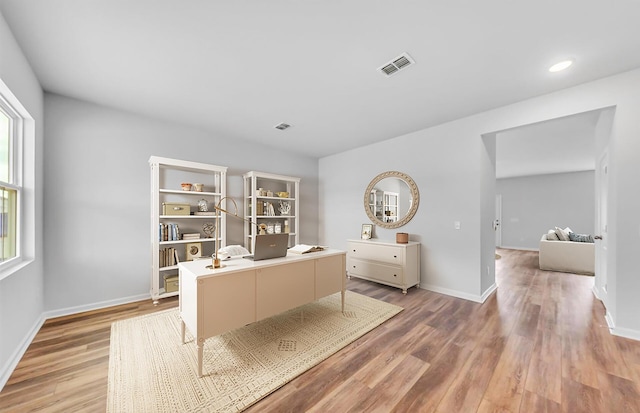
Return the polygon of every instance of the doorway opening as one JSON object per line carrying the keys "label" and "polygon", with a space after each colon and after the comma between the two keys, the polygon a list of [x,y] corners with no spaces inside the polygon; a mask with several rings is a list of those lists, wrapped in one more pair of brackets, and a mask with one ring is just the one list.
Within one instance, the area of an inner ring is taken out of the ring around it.
{"label": "doorway opening", "polygon": [[[606,234],[608,161],[602,159],[607,149],[616,107],[609,107],[494,132],[482,135],[485,147],[493,164],[495,194],[482,202],[494,202],[493,232],[496,248],[516,249],[538,251],[540,240],[554,227],[570,227],[573,232],[596,235]],[[606,242],[604,245],[596,244],[594,289],[606,298]],[[482,237],[487,242],[489,237]]]}

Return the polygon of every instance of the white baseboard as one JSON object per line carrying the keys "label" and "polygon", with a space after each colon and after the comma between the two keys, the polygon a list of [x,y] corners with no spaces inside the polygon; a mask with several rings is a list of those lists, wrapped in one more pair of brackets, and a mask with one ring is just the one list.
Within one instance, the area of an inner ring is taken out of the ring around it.
{"label": "white baseboard", "polygon": [[43,315],[36,322],[25,337],[20,345],[9,358],[7,362],[0,371],[0,390],[1,392],[8,380],[30,345],[38,332],[46,320]]}
{"label": "white baseboard", "polygon": [[606,304],[602,298],[607,294],[594,285],[592,291],[595,297],[602,302],[605,306],[605,319],[609,329],[610,333],[613,335],[640,341],[640,331],[635,330],[616,327],[613,319],[609,311],[606,310]]}
{"label": "white baseboard", "polygon": [[622,328],[616,327],[614,322],[608,310],[605,315],[605,319],[609,328],[610,333],[613,335],[635,340],[640,342],[640,331]]}
{"label": "white baseboard", "polygon": [[494,282],[495,283],[491,286],[482,294],[481,299],[482,299],[481,303],[484,303],[489,296],[498,288],[497,284]]}
{"label": "white baseboard", "polygon": [[529,248],[517,246],[501,246],[495,248],[503,249],[518,250],[529,251],[533,251],[538,252],[539,250],[539,248]]}
{"label": "white baseboard", "polygon": [[56,310],[48,311],[43,314],[46,320],[53,318],[85,312],[114,306],[143,300],[147,299],[151,300],[150,294],[139,295],[110,300],[95,303],[79,306],[65,308]]}
{"label": "white baseboard", "polygon": [[147,299],[151,300],[150,294],[143,294],[141,295],[127,297],[79,306],[44,312],[25,337],[23,341],[0,371],[0,391],[2,390],[21,359],[24,355],[29,346],[42,326],[48,319],[109,307],[143,300]]}
{"label": "white baseboard", "polygon": [[615,324],[609,312],[607,311],[605,311],[605,319],[610,330],[610,331],[615,328]]}
{"label": "white baseboard", "polygon": [[612,328],[614,329],[610,329],[611,333],[611,334],[625,338],[631,339],[633,340],[640,341],[640,331],[628,329],[618,328]]}
{"label": "white baseboard", "polygon": [[427,284],[420,284],[420,288],[423,289],[442,294],[475,302],[480,303],[484,302],[483,296],[470,294],[462,292],[456,290],[452,290],[436,286]]}
{"label": "white baseboard", "polygon": [[[594,282],[594,285],[592,289],[592,293],[594,294],[595,298],[599,300],[599,301],[603,301],[601,297],[602,297],[601,293],[598,287],[597,287]],[[603,303],[604,305],[604,302]]]}
{"label": "white baseboard", "polygon": [[11,376],[11,375],[29,347],[29,346],[42,326],[48,319],[100,309],[122,304],[126,304],[149,299],[151,301],[151,294],[142,294],[129,297],[120,298],[113,300],[103,301],[96,303],[65,308],[58,310],[46,311],[41,315],[39,320],[35,323],[23,340],[21,344],[11,356],[0,372],[0,392]]}

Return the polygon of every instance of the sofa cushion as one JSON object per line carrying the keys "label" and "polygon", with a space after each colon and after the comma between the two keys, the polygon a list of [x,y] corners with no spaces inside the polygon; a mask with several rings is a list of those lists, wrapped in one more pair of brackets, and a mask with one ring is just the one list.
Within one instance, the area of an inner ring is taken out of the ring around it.
{"label": "sofa cushion", "polygon": [[594,243],[594,240],[592,236],[587,234],[578,234],[571,232],[570,231],[569,236],[570,241],[579,242],[581,242]]}
{"label": "sofa cushion", "polygon": [[562,241],[570,241],[569,235],[570,231],[566,231],[566,229],[558,228],[560,227],[555,227],[555,232],[558,237],[559,240]]}
{"label": "sofa cushion", "polygon": [[559,240],[558,236],[555,231],[556,230],[549,230],[547,234],[546,239],[550,241],[557,241]]}

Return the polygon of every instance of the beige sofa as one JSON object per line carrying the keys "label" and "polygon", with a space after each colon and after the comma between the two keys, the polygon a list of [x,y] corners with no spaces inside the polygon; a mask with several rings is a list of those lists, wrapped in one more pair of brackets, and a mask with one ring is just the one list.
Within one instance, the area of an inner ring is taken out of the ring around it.
{"label": "beige sofa", "polygon": [[595,243],[553,240],[547,240],[547,234],[543,234],[539,247],[539,265],[540,269],[544,270],[573,273],[579,274],[594,275],[595,257]]}

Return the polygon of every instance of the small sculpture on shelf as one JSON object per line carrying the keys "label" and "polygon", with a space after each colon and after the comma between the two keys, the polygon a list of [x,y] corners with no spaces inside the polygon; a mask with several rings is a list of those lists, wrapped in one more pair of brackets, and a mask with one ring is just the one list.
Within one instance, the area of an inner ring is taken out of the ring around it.
{"label": "small sculpture on shelf", "polygon": [[281,201],[279,203],[279,210],[282,216],[283,215],[289,215],[291,206],[289,202],[285,202]]}
{"label": "small sculpture on shelf", "polygon": [[204,199],[200,199],[202,200],[198,201],[198,211],[201,212],[207,212],[208,210],[208,204],[206,200]]}
{"label": "small sculpture on shelf", "polygon": [[271,202],[267,202],[265,205],[265,211],[264,211],[266,216],[275,216],[275,211],[272,203]]}
{"label": "small sculpture on shelf", "polygon": [[208,222],[203,225],[203,232],[206,234],[207,238],[212,238],[214,233],[215,233],[215,228],[216,228],[214,223]]}

